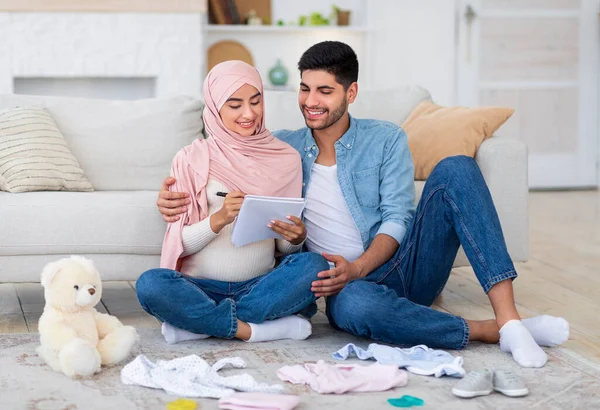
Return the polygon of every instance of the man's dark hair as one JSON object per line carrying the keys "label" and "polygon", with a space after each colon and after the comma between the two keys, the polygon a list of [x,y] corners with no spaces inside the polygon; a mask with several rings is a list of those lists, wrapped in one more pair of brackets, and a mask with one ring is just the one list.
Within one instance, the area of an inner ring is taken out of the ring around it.
{"label": "man's dark hair", "polygon": [[304,52],[298,63],[301,76],[304,70],[323,70],[335,76],[337,82],[341,84],[346,91],[350,85],[358,80],[358,74],[359,66],[357,56],[353,49],[347,44],[337,41],[324,41],[314,45]]}

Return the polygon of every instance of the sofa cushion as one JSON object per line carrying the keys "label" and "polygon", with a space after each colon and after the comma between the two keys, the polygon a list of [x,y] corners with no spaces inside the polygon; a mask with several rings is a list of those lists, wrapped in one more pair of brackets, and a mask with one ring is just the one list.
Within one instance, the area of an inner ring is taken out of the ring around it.
{"label": "sofa cushion", "polygon": [[41,105],[31,107],[15,108],[0,112],[0,190],[15,193],[38,191],[94,191],[71,151],[51,115]]}
{"label": "sofa cushion", "polygon": [[418,205],[418,203],[422,195],[423,189],[424,189],[425,181],[415,181],[415,205]]}
{"label": "sofa cushion", "polygon": [[118,191],[97,191],[82,193],[60,192],[36,192],[17,194],[0,192],[0,255],[67,254],[101,253],[159,255],[161,250],[162,242],[166,226],[156,207],[157,191],[147,191],[124,192]]}
{"label": "sofa cushion", "polygon": [[418,86],[408,86],[403,88],[384,90],[361,90],[360,88],[356,101],[349,106],[349,113],[357,118],[374,119],[388,121],[400,126],[409,116],[412,111],[421,103],[425,101],[430,101],[431,97],[428,91]]}
{"label": "sofa cushion", "polygon": [[[160,255],[111,254],[99,254],[80,254],[80,256],[93,260],[95,266],[99,271],[103,281],[135,281],[144,271],[160,266]],[[39,282],[42,269],[47,263],[56,261],[63,258],[68,258],[73,253],[67,253],[63,254],[41,255],[0,256],[0,277],[3,282]]]}
{"label": "sofa cushion", "polygon": [[[431,100],[430,94],[423,88],[416,86],[407,86],[401,88],[386,90],[359,90],[358,96],[354,103],[349,106],[349,113],[358,118],[365,118],[389,121],[398,125],[402,124],[414,108],[422,102]],[[267,128],[273,131],[281,129],[296,129],[304,127],[305,123],[298,104],[298,93],[294,91],[281,91],[265,90],[265,119]]]}
{"label": "sofa cushion", "polygon": [[172,159],[178,150],[202,135],[202,101],[188,97],[179,97],[129,101],[121,101],[59,97],[16,95],[0,95],[0,111],[17,106],[34,105],[44,105],[52,115],[69,146],[95,190],[158,190],[162,181],[169,173]]}
{"label": "sofa cushion", "polygon": [[284,91],[264,90],[264,104],[265,122],[267,129],[273,131],[283,129],[298,129],[304,127],[305,123],[298,104],[298,93],[294,91]]}
{"label": "sofa cushion", "polygon": [[[53,192],[34,192],[15,195],[0,191],[0,243],[0,255],[71,254],[89,254],[98,253],[160,255],[166,225],[163,221],[156,207],[157,191],[147,191],[123,192],[119,191],[98,191],[87,193]],[[415,181],[416,204],[419,200],[425,182]]]}
{"label": "sofa cushion", "polygon": [[416,180],[426,180],[439,161],[450,156],[463,155],[474,157],[481,143],[488,138],[514,113],[514,109],[502,107],[478,107],[474,108],[458,107],[444,107],[428,102],[423,102],[413,111],[403,125],[408,137],[408,142],[414,164]]}

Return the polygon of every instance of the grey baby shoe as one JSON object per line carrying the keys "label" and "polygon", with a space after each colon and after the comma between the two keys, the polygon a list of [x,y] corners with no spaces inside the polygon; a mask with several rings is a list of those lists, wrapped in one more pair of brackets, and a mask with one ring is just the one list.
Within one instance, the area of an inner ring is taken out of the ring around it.
{"label": "grey baby shoe", "polygon": [[490,394],[493,390],[493,385],[494,373],[490,370],[485,369],[471,372],[453,387],[452,392],[454,395],[462,398],[471,398]]}
{"label": "grey baby shoe", "polygon": [[510,371],[500,370],[494,370],[493,389],[507,396],[512,397],[521,397],[525,396],[529,393],[529,389],[525,385],[514,372]]}

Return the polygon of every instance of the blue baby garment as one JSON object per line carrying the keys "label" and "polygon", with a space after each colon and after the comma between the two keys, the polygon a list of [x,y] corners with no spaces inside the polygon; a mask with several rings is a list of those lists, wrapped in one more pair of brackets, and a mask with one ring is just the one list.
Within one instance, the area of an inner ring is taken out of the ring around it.
{"label": "blue baby garment", "polygon": [[444,351],[431,349],[424,345],[419,345],[405,349],[381,345],[373,343],[369,345],[367,351],[351,343],[345,346],[336,352],[332,354],[333,358],[340,360],[344,360],[353,355],[362,360],[373,359],[384,365],[395,365],[417,375],[433,375],[438,378],[445,375],[459,378],[464,377],[465,371],[462,366],[463,362],[463,357],[455,357]]}

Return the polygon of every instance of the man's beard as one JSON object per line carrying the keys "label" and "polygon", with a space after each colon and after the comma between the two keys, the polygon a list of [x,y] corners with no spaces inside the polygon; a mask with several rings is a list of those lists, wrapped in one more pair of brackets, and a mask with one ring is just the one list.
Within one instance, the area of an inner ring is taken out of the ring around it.
{"label": "man's beard", "polygon": [[[347,105],[347,100],[345,96],[343,102],[335,109],[331,112],[328,111],[328,114],[324,124],[322,125],[311,127],[305,119],[306,124],[310,129],[315,130],[322,130],[327,128],[333,125],[339,121],[345,113]],[[303,114],[305,114],[306,105],[303,110]]]}

